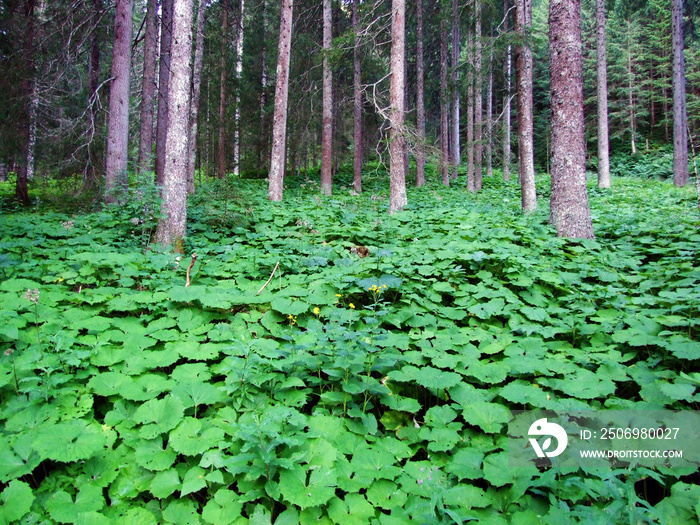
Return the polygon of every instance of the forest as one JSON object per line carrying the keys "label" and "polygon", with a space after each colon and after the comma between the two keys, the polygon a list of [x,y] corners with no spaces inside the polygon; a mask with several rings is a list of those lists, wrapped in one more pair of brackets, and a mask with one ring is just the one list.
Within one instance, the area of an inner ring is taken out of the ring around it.
{"label": "forest", "polygon": [[[700,183],[695,153],[700,137],[700,2],[676,0],[0,0],[0,524],[399,524],[700,524],[700,255]],[[672,454],[656,460],[619,452],[661,450]],[[579,452],[595,446],[611,455],[592,459]]]}

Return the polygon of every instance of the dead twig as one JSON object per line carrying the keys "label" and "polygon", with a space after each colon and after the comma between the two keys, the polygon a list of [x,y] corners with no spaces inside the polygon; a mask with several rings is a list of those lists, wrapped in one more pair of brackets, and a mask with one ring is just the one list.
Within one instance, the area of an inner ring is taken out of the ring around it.
{"label": "dead twig", "polygon": [[280,263],[278,261],[267,281],[261,288],[257,293],[256,295],[259,295],[271,281],[275,273],[278,268]]}
{"label": "dead twig", "polygon": [[186,282],[185,287],[189,287],[191,283],[190,278],[190,273],[195,263],[198,256],[197,253],[193,253],[191,262],[186,272]]}

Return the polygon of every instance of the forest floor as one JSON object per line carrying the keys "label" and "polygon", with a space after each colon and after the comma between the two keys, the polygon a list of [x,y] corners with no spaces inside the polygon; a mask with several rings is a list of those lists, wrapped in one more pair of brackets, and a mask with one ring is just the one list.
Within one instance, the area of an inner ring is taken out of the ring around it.
{"label": "forest floor", "polygon": [[[150,198],[92,212],[64,211],[45,200],[21,211],[4,204],[0,221],[0,522],[147,523],[461,523],[474,518],[485,524],[586,523],[698,523],[700,488],[696,440],[689,416],[672,446],[687,451],[684,461],[653,464],[584,460],[571,453],[546,462],[518,464],[518,450],[530,446],[525,438],[516,438],[512,410],[548,411],[549,417],[585,410],[640,414],[655,410],[695,412],[700,398],[700,231],[695,192],[655,180],[615,179],[611,191],[589,186],[596,240],[558,239],[548,224],[548,179],[538,178],[540,209],[529,217],[520,214],[518,184],[487,178],[482,193],[471,196],[460,181],[448,189],[435,185],[409,190],[409,208],[390,217],[385,173],[368,171],[361,196],[352,195],[350,180],[331,197],[320,197],[318,182],[291,178],[282,204],[267,202],[265,181],[228,180],[202,185],[190,201],[186,254],[173,254],[150,244],[157,206]],[[196,251],[189,288],[184,284]]]}

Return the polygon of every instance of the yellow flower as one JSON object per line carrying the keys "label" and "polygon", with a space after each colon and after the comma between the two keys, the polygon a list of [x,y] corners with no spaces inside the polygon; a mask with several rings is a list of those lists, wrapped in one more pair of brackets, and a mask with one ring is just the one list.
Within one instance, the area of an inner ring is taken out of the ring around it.
{"label": "yellow flower", "polygon": [[318,316],[320,313],[320,309],[319,307],[315,307],[313,310],[313,313]]}
{"label": "yellow flower", "polygon": [[335,296],[340,298],[341,297],[343,296],[340,294],[335,294]]}
{"label": "yellow flower", "polygon": [[64,278],[63,277],[60,277],[56,280],[59,282],[65,281],[64,280]]}
{"label": "yellow flower", "polygon": [[352,303],[350,303],[349,306],[351,309],[355,309],[355,305]]}
{"label": "yellow flower", "polygon": [[290,314],[290,315],[287,316],[287,318],[290,322],[291,325],[295,325],[297,320],[296,316]]}

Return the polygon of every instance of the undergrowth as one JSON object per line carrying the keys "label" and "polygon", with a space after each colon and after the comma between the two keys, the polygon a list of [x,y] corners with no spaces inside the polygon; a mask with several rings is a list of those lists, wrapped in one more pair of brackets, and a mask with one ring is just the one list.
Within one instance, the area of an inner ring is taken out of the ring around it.
{"label": "undergrowth", "polygon": [[700,266],[696,247],[700,241],[693,194],[664,183],[617,178],[611,191],[590,190],[597,240],[558,239],[547,223],[546,198],[532,216],[520,214],[518,187],[490,178],[479,196],[468,194],[461,182],[448,189],[433,184],[410,192],[408,209],[389,217],[385,175],[370,171],[361,196],[352,196],[350,178],[339,180],[333,197],[321,197],[316,180],[290,180],[283,204],[268,203],[264,181],[228,180],[201,187],[190,203],[187,248],[198,255],[189,287],[184,287],[190,254],[179,257],[150,245],[151,210],[130,206],[72,215],[40,207],[24,211],[4,210],[0,227],[0,500],[0,523],[372,523],[554,523],[698,523],[698,479],[696,470],[624,468],[606,471],[508,468],[506,431],[511,409],[697,409],[700,348]]}

